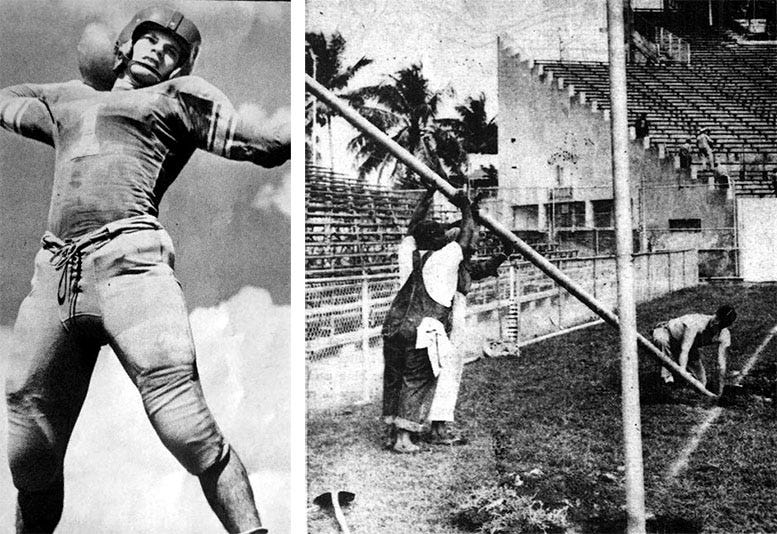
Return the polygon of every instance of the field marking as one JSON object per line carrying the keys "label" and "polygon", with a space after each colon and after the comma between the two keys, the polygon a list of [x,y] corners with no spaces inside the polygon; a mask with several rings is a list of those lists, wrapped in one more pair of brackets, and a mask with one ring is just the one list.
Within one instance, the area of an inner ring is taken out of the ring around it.
{"label": "field marking", "polygon": [[[706,410],[706,417],[695,428],[688,443],[683,449],[677,459],[669,468],[667,477],[670,482],[677,477],[688,465],[690,457],[698,447],[704,435],[715,422],[723,411],[721,407],[716,407]],[[777,335],[777,324],[769,332],[761,343],[742,368],[739,374],[733,382],[733,385],[738,386],[757,362],[763,351],[771,340]]]}

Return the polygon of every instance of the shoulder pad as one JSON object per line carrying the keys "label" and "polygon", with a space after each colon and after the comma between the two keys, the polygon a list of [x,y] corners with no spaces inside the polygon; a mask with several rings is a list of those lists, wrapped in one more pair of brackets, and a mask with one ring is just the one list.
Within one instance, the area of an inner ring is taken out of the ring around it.
{"label": "shoulder pad", "polygon": [[164,82],[160,85],[164,87],[166,93],[171,94],[186,94],[200,98],[216,101],[228,100],[225,94],[209,82],[198,76],[187,75]]}

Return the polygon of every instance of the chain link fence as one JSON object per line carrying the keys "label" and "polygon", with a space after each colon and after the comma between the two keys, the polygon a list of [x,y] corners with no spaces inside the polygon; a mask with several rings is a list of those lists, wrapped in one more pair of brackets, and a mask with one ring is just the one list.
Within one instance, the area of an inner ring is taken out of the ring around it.
{"label": "chain link fence", "polygon": [[[307,279],[306,284],[306,350],[308,378],[308,397],[310,408],[316,409],[371,400],[379,393],[382,373],[381,326],[400,284],[396,273],[347,277]],[[475,282],[467,298],[468,310],[465,331],[459,338],[465,340],[460,350],[477,355],[482,354],[484,344],[491,340],[507,340],[523,343],[585,324],[598,319],[594,313],[532,264],[524,261],[514,261],[501,267],[498,276]],[[698,256],[695,250],[682,250],[634,254],[636,300],[642,302],[682,288],[698,284]],[[614,309],[617,298],[615,257],[600,257],[554,259],[555,264],[578,284],[606,306]]]}

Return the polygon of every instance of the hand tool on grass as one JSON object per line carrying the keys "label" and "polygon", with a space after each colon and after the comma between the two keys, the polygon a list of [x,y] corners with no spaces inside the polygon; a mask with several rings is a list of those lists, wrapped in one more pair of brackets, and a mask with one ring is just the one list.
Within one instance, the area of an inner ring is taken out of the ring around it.
{"label": "hand tool on grass", "polygon": [[355,499],[355,494],[347,491],[337,491],[333,490],[328,492],[323,493],[315,498],[313,503],[326,510],[332,510],[339,525],[341,531],[345,534],[352,534],[346,523],[344,515],[341,507],[349,504]]}

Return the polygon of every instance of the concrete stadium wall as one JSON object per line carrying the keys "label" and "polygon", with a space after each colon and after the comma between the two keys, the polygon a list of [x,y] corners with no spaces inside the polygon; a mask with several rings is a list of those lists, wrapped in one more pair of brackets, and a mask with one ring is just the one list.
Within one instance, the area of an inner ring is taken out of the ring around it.
{"label": "concrete stadium wall", "polygon": [[728,189],[710,189],[705,185],[679,188],[675,186],[661,187],[652,187],[644,189],[645,218],[648,228],[669,228],[668,220],[679,214],[685,219],[700,219],[702,228],[734,228],[734,201]]}
{"label": "concrete stadium wall", "polygon": [[[498,45],[498,57],[500,190],[525,188],[526,194],[515,193],[507,202],[513,205],[534,205],[547,203],[550,188],[570,188],[570,201],[582,201],[611,198],[611,149],[609,115],[598,110],[599,105],[556,76],[540,77],[541,71],[530,59],[516,54],[517,44],[501,38]],[[701,270],[704,276],[737,276],[737,259],[734,199],[729,189],[717,189],[675,169],[675,158],[664,158],[660,147],[645,148],[640,140],[629,145],[633,227],[640,228],[643,223],[649,241],[634,241],[648,250],[698,248],[710,250],[702,255]],[[702,232],[680,232],[669,229],[669,219],[699,219]],[[548,224],[544,217],[524,218],[527,226]],[[563,228],[556,239],[568,238],[569,243],[586,236],[580,234],[563,236]],[[502,207],[504,222],[512,222],[510,206]]]}
{"label": "concrete stadium wall", "polygon": [[[339,330],[326,337],[315,338],[317,332],[308,332],[307,390],[308,410],[326,410],[376,400],[381,392],[383,367],[380,332],[380,324],[394,294],[385,290],[390,286],[386,280],[378,279],[375,290],[360,289],[358,282],[352,283],[354,299],[327,297],[333,303],[327,307],[322,299],[318,311],[314,306],[315,297],[309,299],[307,322],[314,325],[321,317],[342,323],[348,322],[350,317],[363,320],[367,328],[357,329],[348,334]],[[587,323],[599,317],[531,264],[519,263],[510,274],[511,267],[504,267],[499,277],[478,283],[468,296],[468,312],[466,326],[460,336],[462,350],[470,357],[480,356],[488,340],[515,339],[520,343]],[[697,255],[695,251],[676,251],[634,255],[637,302],[643,302],[682,288],[698,284]],[[615,261],[613,256],[559,260],[554,263],[604,305],[615,309],[617,295]],[[376,295],[362,310],[358,296]],[[338,288],[333,292],[344,296],[346,288]],[[308,287],[311,295],[322,288]],[[348,309],[343,303],[351,300],[351,305]]]}
{"label": "concrete stadium wall", "polygon": [[773,222],[777,216],[777,198],[743,198],[739,201],[739,213],[740,241],[742,249],[742,278],[747,281],[761,282],[766,281],[772,282],[777,281],[777,265],[774,260],[774,252],[777,247],[777,227],[767,222]]}
{"label": "concrete stadium wall", "polygon": [[[515,50],[501,40],[498,49],[498,68],[500,187],[512,188],[525,187],[586,187],[611,185],[611,151],[609,119],[581,94],[564,82],[560,90],[557,77],[549,85],[540,80],[538,71],[527,59],[515,55]],[[633,142],[630,147],[631,184],[635,195],[637,186],[642,182],[655,184],[674,183],[676,179],[673,159],[659,159],[657,149],[645,151],[641,143]],[[563,168],[565,183],[558,184],[557,165]]]}

